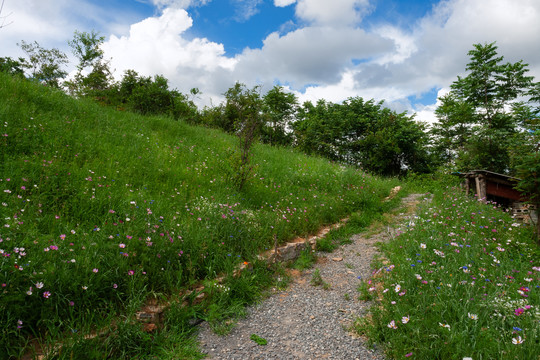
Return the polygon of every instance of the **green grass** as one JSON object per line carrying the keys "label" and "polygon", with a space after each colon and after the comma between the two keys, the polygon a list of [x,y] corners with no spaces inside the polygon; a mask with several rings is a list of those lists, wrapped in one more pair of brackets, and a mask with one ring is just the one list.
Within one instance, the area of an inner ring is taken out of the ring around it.
{"label": "green grass", "polygon": [[[133,315],[150,296],[175,301],[174,294],[224,274],[230,292],[214,292],[203,305],[194,305],[180,311],[172,308],[165,314],[187,312],[191,318],[208,320],[218,324],[245,305],[260,298],[262,289],[275,284],[274,270],[255,260],[257,254],[274,246],[274,235],[282,242],[317,231],[321,226],[333,223],[355,212],[380,212],[380,201],[398,181],[375,178],[358,170],[292,151],[256,144],[253,158],[255,173],[241,193],[231,186],[229,154],[235,149],[237,139],[215,130],[191,126],[162,117],[144,117],[100,107],[91,102],[75,100],[58,91],[0,73],[0,358],[19,357],[27,350],[29,338],[45,345],[62,341],[65,347],[59,358],[77,357],[88,352],[95,358],[173,358],[183,351],[196,359],[189,319],[180,318],[179,325],[169,322],[152,337],[152,346],[148,346],[148,337],[133,321]],[[253,263],[253,269],[238,278],[231,277],[233,269],[244,260]],[[85,341],[82,335],[102,329],[108,336]]]}
{"label": "green grass", "polygon": [[532,239],[532,229],[519,225],[504,211],[493,204],[484,205],[466,197],[457,189],[447,188],[436,192],[432,202],[423,203],[417,211],[417,215],[402,233],[392,241],[381,245],[386,261],[377,275],[359,288],[362,298],[377,300],[368,317],[357,321],[356,329],[370,338],[372,342],[381,344],[390,358],[437,359],[462,359],[467,356],[476,359],[536,359],[540,351],[539,249]]}

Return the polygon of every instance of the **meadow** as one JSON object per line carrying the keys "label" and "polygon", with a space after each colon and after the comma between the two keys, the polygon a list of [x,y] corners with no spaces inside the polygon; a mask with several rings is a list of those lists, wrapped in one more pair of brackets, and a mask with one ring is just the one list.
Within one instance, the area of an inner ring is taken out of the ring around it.
{"label": "meadow", "polygon": [[403,231],[390,242],[381,244],[382,255],[374,265],[374,276],[360,285],[361,299],[374,300],[369,317],[358,320],[355,327],[358,333],[368,336],[371,342],[381,344],[390,358],[431,359],[537,359],[540,352],[540,260],[540,252],[532,237],[532,229],[514,220],[508,212],[494,203],[483,204],[472,197],[466,197],[460,189],[438,185],[432,195],[432,201],[423,201],[413,219],[402,227]]}
{"label": "meadow", "polygon": [[[274,246],[274,236],[280,242],[312,233],[353,213],[381,213],[381,201],[398,182],[394,179],[379,179],[359,170],[301,154],[290,149],[256,145],[253,151],[254,174],[240,192],[232,184],[235,172],[232,159],[237,148],[237,138],[216,130],[193,126],[164,117],[146,117],[102,107],[90,101],[73,99],[60,91],[0,73],[0,358],[18,358],[39,348],[50,349],[50,358],[201,358],[192,337],[196,320],[207,320],[218,327],[242,311],[243,306],[259,298],[265,288],[279,284],[275,274],[281,270],[256,259],[256,255]],[[149,298],[170,303],[161,328],[151,334],[144,332],[140,324],[134,321],[134,314]],[[180,297],[201,284],[205,285],[206,301],[195,303],[196,290],[190,297]],[[239,277],[231,276],[235,267],[242,262],[251,263],[250,270]],[[218,276],[225,276],[222,285],[214,281]]]}

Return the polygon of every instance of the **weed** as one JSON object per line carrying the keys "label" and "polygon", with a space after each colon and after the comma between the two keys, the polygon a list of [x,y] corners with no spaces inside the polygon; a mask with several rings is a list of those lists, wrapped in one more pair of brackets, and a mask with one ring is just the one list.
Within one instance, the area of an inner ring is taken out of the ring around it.
{"label": "weed", "polygon": [[314,286],[318,286],[322,285],[323,281],[321,274],[319,269],[315,269],[315,270],[312,274],[312,278],[310,282],[311,285]]}
{"label": "weed", "polygon": [[375,288],[372,284],[371,280],[367,280],[369,281],[362,281],[358,287],[357,286],[357,291],[360,293],[359,298],[359,300],[368,301],[370,301],[374,299],[374,294]]}
{"label": "weed", "polygon": [[263,345],[261,346],[267,345],[267,340],[255,334],[251,334],[250,339],[252,340],[259,345]]}
{"label": "weed", "polygon": [[316,260],[316,257],[313,250],[312,250],[310,246],[306,246],[306,247],[300,254],[300,255],[292,265],[292,268],[299,270],[303,270],[307,269],[312,268]]}
{"label": "weed", "polygon": [[331,289],[330,288],[331,286],[323,280],[319,270],[318,268],[313,272],[312,277],[310,284],[313,286],[320,286],[325,290]]}

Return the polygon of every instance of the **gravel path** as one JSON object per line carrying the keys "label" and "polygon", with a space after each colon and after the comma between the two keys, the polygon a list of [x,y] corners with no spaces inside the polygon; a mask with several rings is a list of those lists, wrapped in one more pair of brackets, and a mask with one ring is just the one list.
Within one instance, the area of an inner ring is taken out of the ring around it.
{"label": "gravel path", "polygon": [[[371,235],[359,234],[352,237],[353,243],[343,246],[331,253],[320,253],[318,261],[314,268],[294,276],[288,289],[273,294],[261,303],[248,309],[248,316],[240,320],[227,336],[218,336],[211,331],[207,323],[202,323],[199,335],[200,347],[211,359],[277,359],[281,360],[290,359],[386,359],[380,350],[368,347],[364,340],[347,331],[355,318],[365,314],[370,304],[359,299],[357,289],[361,278],[368,278],[372,272],[370,265],[376,252],[375,243],[386,240],[397,230],[397,226],[407,220],[421,195],[414,194],[402,199],[402,213],[393,220],[394,228],[390,229],[386,227]],[[323,280],[330,285],[330,289],[324,290],[322,286],[314,286],[310,284],[314,270],[318,269]],[[249,339],[253,333],[267,340],[267,345],[262,346]]]}

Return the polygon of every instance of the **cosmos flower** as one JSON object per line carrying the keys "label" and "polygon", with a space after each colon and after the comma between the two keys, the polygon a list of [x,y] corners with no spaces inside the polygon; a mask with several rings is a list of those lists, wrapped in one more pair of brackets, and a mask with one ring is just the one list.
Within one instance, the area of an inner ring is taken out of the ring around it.
{"label": "cosmos flower", "polygon": [[513,338],[512,341],[512,343],[516,345],[521,344],[525,341],[521,336],[517,336],[517,338]]}
{"label": "cosmos flower", "polygon": [[396,329],[397,329],[397,328],[396,324],[394,320],[393,320],[387,325],[389,328]]}
{"label": "cosmos flower", "polygon": [[449,324],[444,324],[439,322],[439,325],[442,327],[444,327],[448,329],[449,331],[451,328]]}
{"label": "cosmos flower", "polygon": [[468,313],[468,317],[471,319],[476,321],[477,319],[478,321],[478,316],[475,314]]}

